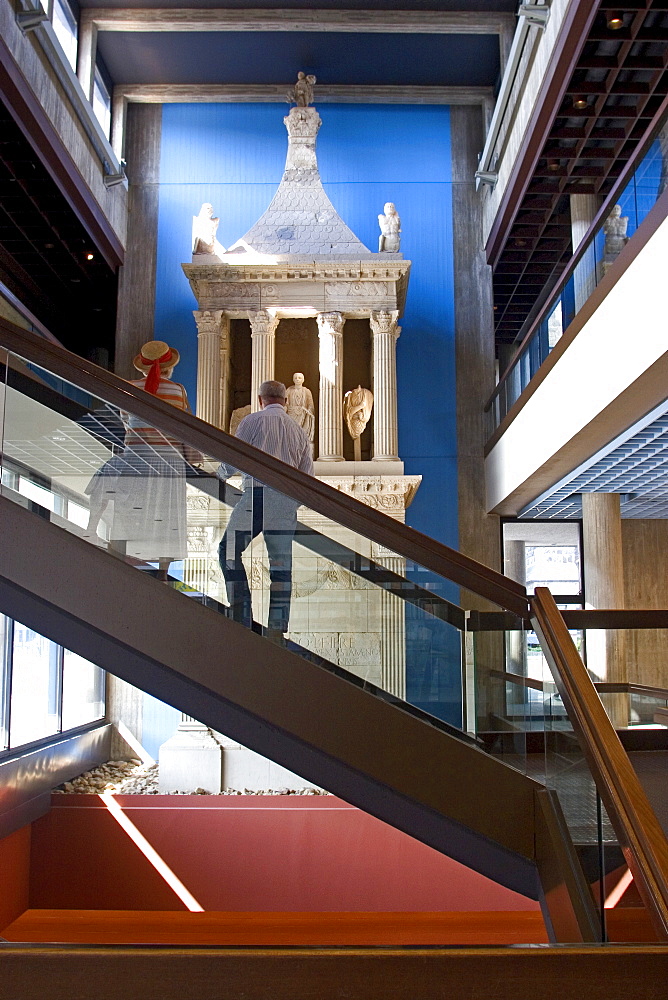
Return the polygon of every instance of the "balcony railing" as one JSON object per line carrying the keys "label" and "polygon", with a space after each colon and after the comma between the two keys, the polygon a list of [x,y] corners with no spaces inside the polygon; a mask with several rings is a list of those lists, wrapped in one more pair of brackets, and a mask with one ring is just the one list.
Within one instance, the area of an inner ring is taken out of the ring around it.
{"label": "balcony railing", "polygon": [[668,187],[668,102],[664,102],[659,120],[638,148],[638,156],[631,161],[606,200],[556,287],[547,291],[525,323],[516,340],[517,352],[511,364],[502,376],[486,406],[488,438],[497,429],[603,278],[614,268],[616,259]]}

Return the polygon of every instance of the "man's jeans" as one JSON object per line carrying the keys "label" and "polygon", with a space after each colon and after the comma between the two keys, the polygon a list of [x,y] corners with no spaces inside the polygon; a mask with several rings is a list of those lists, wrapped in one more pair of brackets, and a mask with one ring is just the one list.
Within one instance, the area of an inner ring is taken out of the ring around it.
{"label": "man's jeans", "polygon": [[232,617],[249,627],[252,622],[252,610],[251,595],[242,556],[251,541],[261,533],[264,537],[269,563],[270,583],[268,628],[283,632],[288,630],[292,584],[292,542],[296,527],[297,502],[266,487],[255,486],[246,489],[233,511],[228,526],[219,545],[219,559],[226,586]]}

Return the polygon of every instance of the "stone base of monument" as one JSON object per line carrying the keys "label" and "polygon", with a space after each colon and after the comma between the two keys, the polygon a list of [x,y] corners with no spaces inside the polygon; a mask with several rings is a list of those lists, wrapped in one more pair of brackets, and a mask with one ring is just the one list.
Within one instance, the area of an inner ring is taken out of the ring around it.
{"label": "stone base of monument", "polygon": [[226,740],[223,749],[223,788],[241,791],[254,792],[287,790],[298,791],[309,789],[321,790],[316,785],[245,747]]}
{"label": "stone base of monument", "polygon": [[223,788],[222,767],[222,746],[207,727],[190,720],[183,720],[174,735],[159,748],[159,792],[163,794],[175,791],[188,792],[195,792],[200,789],[213,794],[221,792]]}

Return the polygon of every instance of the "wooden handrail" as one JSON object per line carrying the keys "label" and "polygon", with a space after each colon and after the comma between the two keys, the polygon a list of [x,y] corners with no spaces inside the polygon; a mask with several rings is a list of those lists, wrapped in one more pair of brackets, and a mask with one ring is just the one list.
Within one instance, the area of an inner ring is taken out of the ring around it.
{"label": "wooden handrail", "polygon": [[323,515],[400,555],[524,618],[529,617],[526,588],[499,573],[338,491],[314,478],[288,466],[263,452],[195,417],[181,412],[169,404],[133,386],[109,372],[0,318],[0,346],[118,408],[129,411],[165,432],[216,460],[233,466]]}
{"label": "wooden handrail", "polygon": [[569,633],[567,626],[548,589],[540,586],[531,600],[532,621],[572,724],[643,901],[662,940],[668,940],[668,842],[626,753],[603,706]]}

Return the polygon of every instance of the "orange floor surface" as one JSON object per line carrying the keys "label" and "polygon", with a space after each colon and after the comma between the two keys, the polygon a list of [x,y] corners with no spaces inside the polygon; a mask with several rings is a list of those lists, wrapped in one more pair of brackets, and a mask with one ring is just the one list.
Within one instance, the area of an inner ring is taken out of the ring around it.
{"label": "orange floor surface", "polygon": [[443,913],[214,912],[29,909],[0,933],[9,941],[108,944],[164,944],[262,946],[280,945],[309,946],[458,945],[481,944],[495,945],[548,942],[541,912],[506,911]]}

